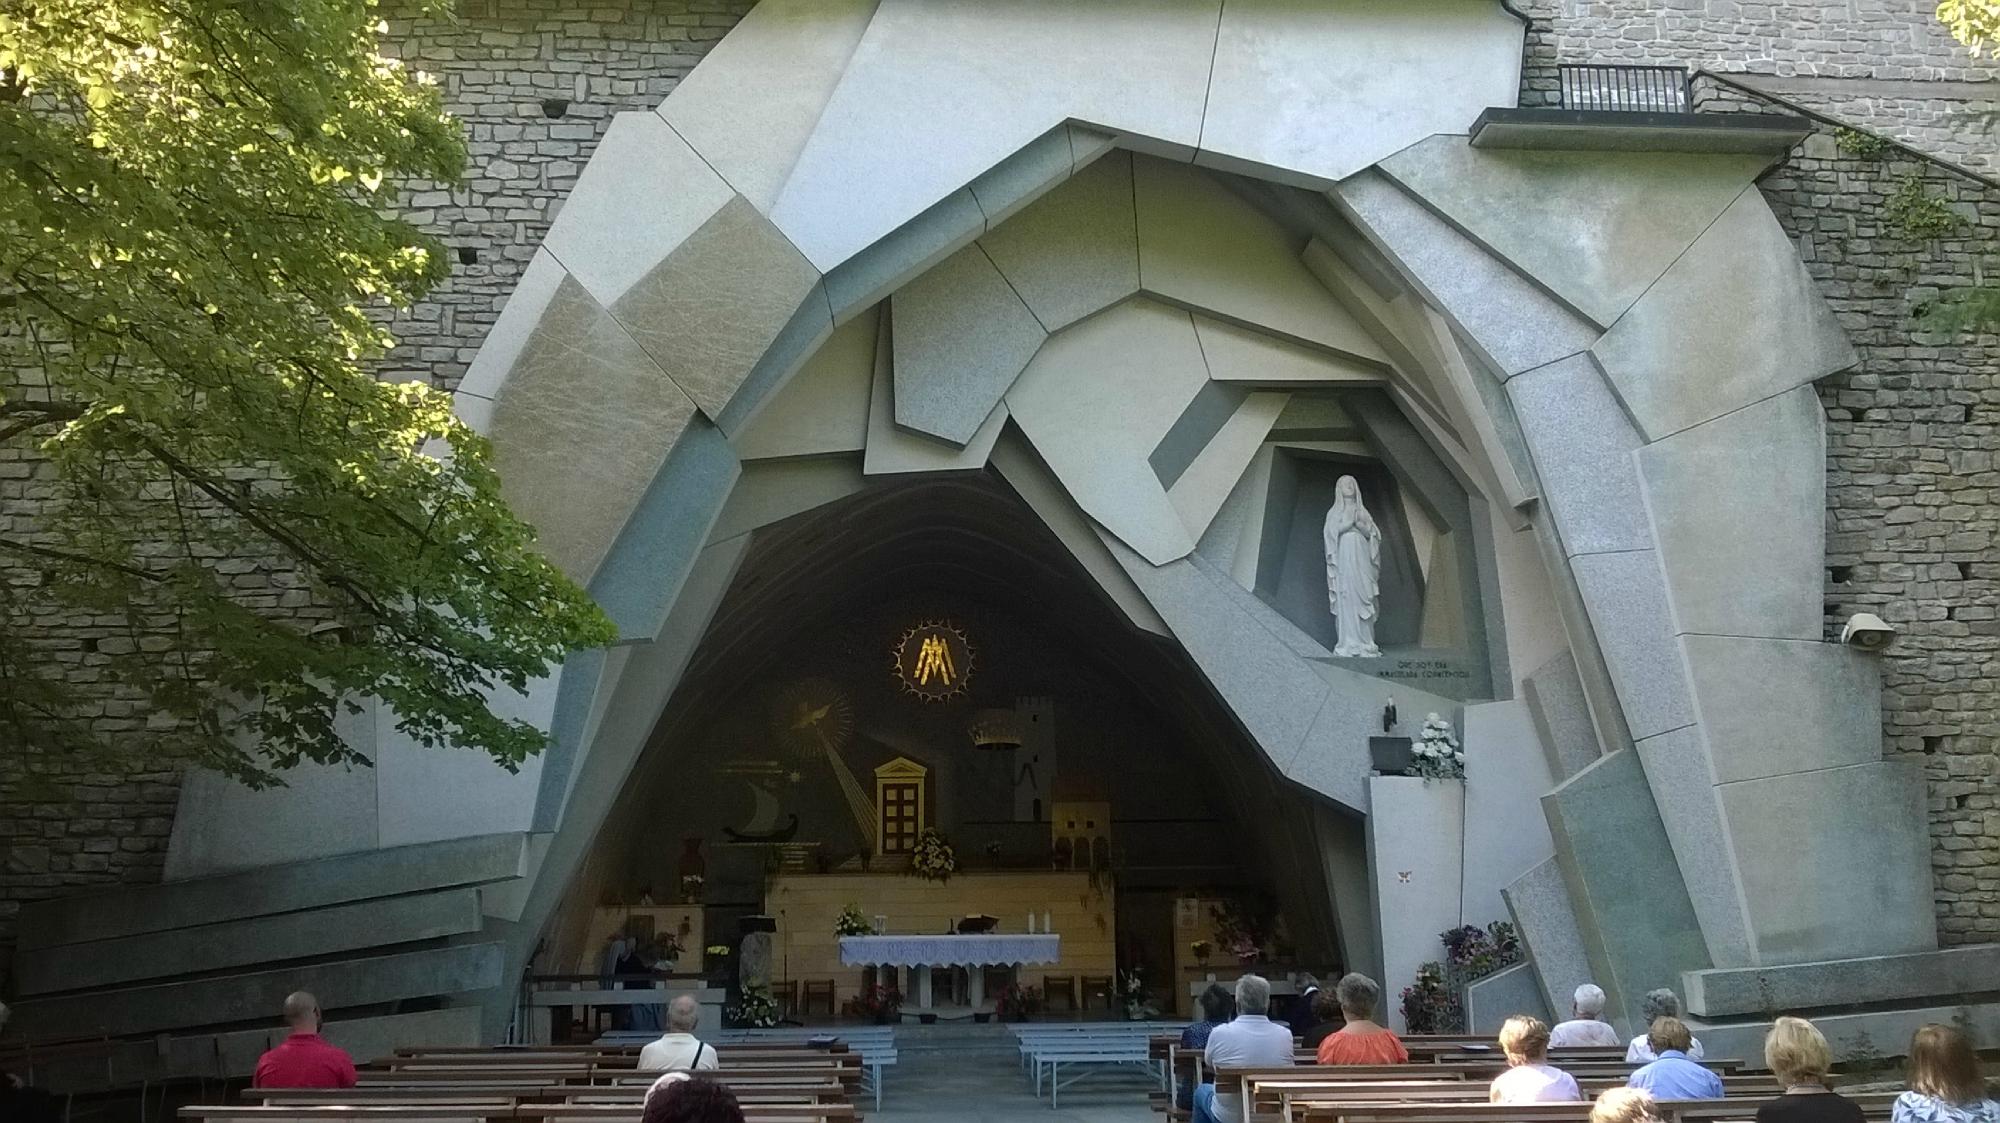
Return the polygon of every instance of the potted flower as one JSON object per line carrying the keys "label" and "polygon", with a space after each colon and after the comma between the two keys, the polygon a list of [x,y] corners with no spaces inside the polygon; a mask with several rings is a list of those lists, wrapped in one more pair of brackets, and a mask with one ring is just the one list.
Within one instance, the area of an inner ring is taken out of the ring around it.
{"label": "potted flower", "polygon": [[894,988],[878,984],[867,989],[848,1000],[844,1008],[846,1013],[857,1018],[870,1020],[877,1024],[891,1024],[898,1020],[902,1000],[898,991]]}
{"label": "potted flower", "polygon": [[779,1024],[779,1005],[767,987],[745,988],[737,1004],[726,1011],[728,1020],[733,1026],[749,1028],[769,1028]]}
{"label": "potted flower", "polygon": [[835,920],[834,930],[837,937],[869,935],[874,931],[870,921],[862,912],[859,905],[855,903],[848,903]]}
{"label": "potted flower", "polygon": [[1451,724],[1436,713],[1429,713],[1426,717],[1418,738],[1411,750],[1411,763],[1405,774],[1423,778],[1427,783],[1432,780],[1462,779],[1465,774],[1464,753]]}
{"label": "potted flower", "polygon": [[1023,1022],[1042,1009],[1042,994],[1036,987],[1010,983],[1000,991],[996,999],[996,1014],[1002,1021]]}
{"label": "potted flower", "polygon": [[1192,954],[1199,966],[1206,967],[1214,947],[1208,939],[1194,940],[1189,946]]}
{"label": "potted flower", "polygon": [[1131,1021],[1141,1021],[1157,1017],[1160,1012],[1158,1007],[1152,1003],[1150,993],[1145,984],[1142,971],[1135,968],[1119,974],[1118,987],[1123,1000],[1127,1018]]}
{"label": "potted flower", "polygon": [[684,903],[696,904],[701,902],[705,883],[704,875],[697,873],[688,873],[681,876],[679,880],[680,891]]}
{"label": "potted flower", "polygon": [[919,836],[912,854],[912,873],[927,880],[946,881],[957,869],[955,852],[943,835],[935,828],[926,828]]}

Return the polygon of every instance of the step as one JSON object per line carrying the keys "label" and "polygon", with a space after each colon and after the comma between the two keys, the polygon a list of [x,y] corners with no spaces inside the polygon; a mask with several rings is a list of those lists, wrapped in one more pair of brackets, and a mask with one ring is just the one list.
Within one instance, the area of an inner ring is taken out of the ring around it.
{"label": "step", "polygon": [[38,1036],[56,1038],[107,1035],[116,1037],[196,1027],[275,1020],[287,995],[301,989],[313,992],[327,1012],[415,998],[477,992],[502,985],[503,944],[478,943],[51,998],[25,1000],[15,1005],[20,1024],[34,1027]]}
{"label": "step", "polygon": [[73,991],[349,952],[374,947],[475,933],[481,930],[480,889],[463,888],[326,907],[17,952],[15,985],[22,996]]}
{"label": "step", "polygon": [[479,885],[519,877],[525,872],[527,834],[504,833],[360,852],[216,876],[24,904],[18,924],[20,950],[29,950],[143,934],[441,888]]}

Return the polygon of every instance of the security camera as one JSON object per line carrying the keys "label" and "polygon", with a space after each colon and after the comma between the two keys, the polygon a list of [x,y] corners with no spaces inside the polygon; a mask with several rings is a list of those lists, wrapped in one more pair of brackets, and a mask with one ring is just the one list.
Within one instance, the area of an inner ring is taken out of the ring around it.
{"label": "security camera", "polygon": [[1873,613],[1857,613],[1850,617],[1843,627],[1840,638],[1842,643],[1870,652],[1884,652],[1893,645],[1898,634],[1896,629]]}

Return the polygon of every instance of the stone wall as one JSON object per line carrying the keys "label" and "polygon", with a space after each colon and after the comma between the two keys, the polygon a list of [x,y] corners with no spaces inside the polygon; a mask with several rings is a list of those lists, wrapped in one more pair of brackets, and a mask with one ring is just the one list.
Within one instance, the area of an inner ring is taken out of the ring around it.
{"label": "stone wall", "polygon": [[1992,57],[1972,58],[1935,19],[1935,0],[1657,0],[1522,0],[1514,6],[1533,19],[1523,74],[1522,105],[1553,105],[1557,99],[1557,63],[1605,63],[1679,66],[1739,76],[1765,90],[1975,170],[2000,170],[2000,141],[1987,117],[2000,103],[2000,65]]}
{"label": "stone wall", "polygon": [[[1900,630],[1899,643],[1883,658],[1885,755],[1921,762],[1928,777],[1937,913],[1941,939],[1950,943],[2000,940],[2000,337],[1958,340],[1922,337],[1913,330],[1911,310],[1949,288],[1996,276],[1995,238],[2000,236],[2000,187],[1892,145],[1877,150],[1823,120],[1814,133],[1760,185],[1861,355],[1857,366],[1820,384],[1828,436],[1828,539],[1825,623],[1831,639],[1852,612],[1874,612]],[[1914,185],[1961,217],[1958,232],[1929,241],[1912,238],[1887,214],[1891,199]],[[1794,108],[1721,86],[1702,108],[1787,112]]]}

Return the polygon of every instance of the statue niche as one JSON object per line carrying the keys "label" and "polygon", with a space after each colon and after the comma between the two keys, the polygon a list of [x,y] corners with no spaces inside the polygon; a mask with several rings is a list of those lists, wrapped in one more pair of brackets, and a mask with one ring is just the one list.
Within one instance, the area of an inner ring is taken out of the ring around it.
{"label": "statue niche", "polygon": [[1378,657],[1382,654],[1374,636],[1380,605],[1381,532],[1361,498],[1359,486],[1353,475],[1342,475],[1336,485],[1334,502],[1327,512],[1323,534],[1329,609],[1336,621],[1337,641],[1333,654],[1344,657]]}

